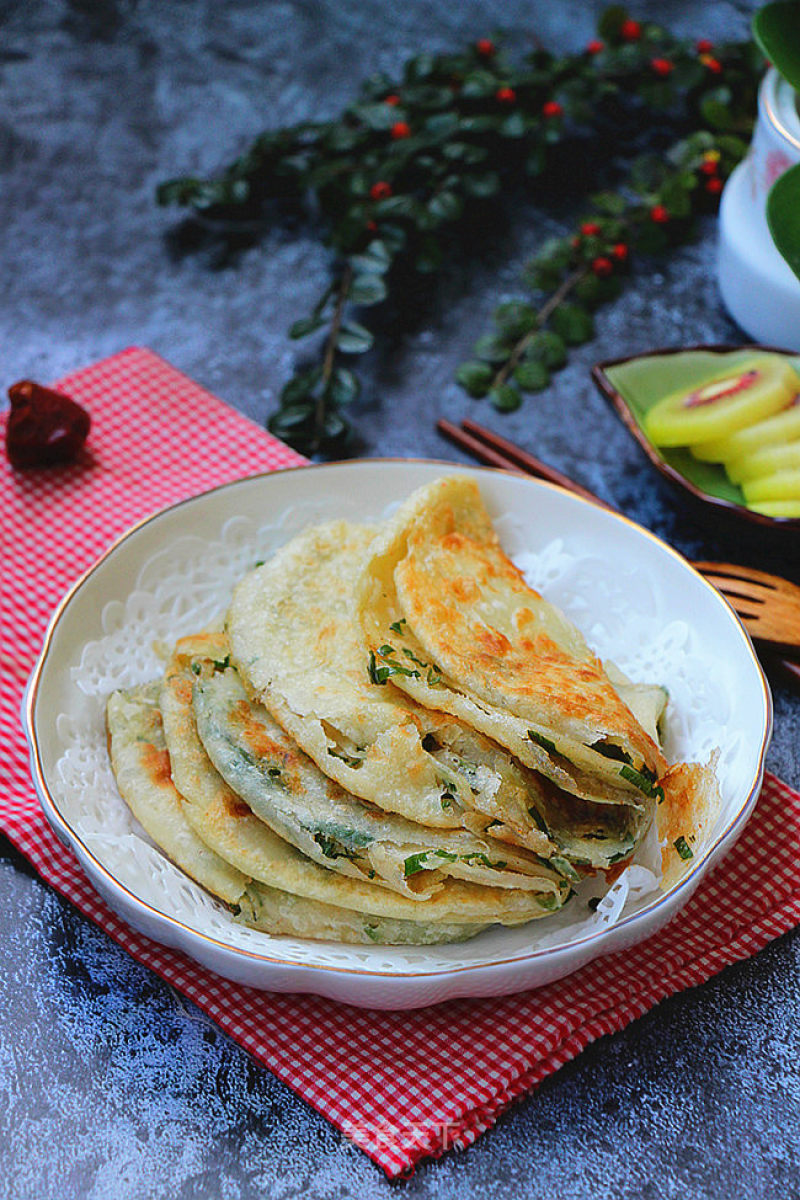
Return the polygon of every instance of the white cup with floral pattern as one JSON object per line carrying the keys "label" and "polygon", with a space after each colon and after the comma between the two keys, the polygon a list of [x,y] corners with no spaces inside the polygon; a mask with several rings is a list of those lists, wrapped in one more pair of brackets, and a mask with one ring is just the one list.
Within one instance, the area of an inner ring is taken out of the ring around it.
{"label": "white cup with floral pattern", "polygon": [[777,178],[800,161],[800,113],[798,109],[798,93],[771,67],[760,87],[758,116],[749,154],[732,174],[725,187],[720,208],[718,279],[723,302],[734,319],[757,342],[800,351],[800,282],[774,245],[767,223],[766,204],[768,193]]}

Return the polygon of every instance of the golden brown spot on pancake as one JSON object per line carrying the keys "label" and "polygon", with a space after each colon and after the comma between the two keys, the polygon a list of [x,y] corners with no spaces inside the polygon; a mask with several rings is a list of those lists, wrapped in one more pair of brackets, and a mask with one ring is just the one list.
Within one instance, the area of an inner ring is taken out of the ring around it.
{"label": "golden brown spot on pancake", "polygon": [[190,704],[192,700],[192,684],[190,680],[184,677],[172,677],[171,684],[173,693],[178,700],[183,704]]}
{"label": "golden brown spot on pancake", "polygon": [[171,769],[169,755],[167,749],[159,750],[151,744],[145,744],[142,749],[142,766],[150,781],[158,786],[171,782]]}
{"label": "golden brown spot on pancake", "polygon": [[511,649],[511,643],[505,635],[488,626],[475,626],[474,632],[475,639],[478,644],[478,649],[493,656],[505,656]]}
{"label": "golden brown spot on pancake", "polygon": [[695,764],[685,764],[679,763],[670,768],[659,781],[665,792],[665,799],[659,807],[658,818],[659,834],[662,839],[666,838],[670,846],[677,837],[693,831],[697,818],[696,808],[698,768]]}
{"label": "golden brown spot on pancake", "polygon": [[480,591],[477,582],[472,578],[468,576],[461,576],[450,580],[451,591],[458,600],[465,602],[477,602],[480,597]]}
{"label": "golden brown spot on pancake", "polygon": [[237,796],[233,792],[227,791],[222,795],[222,801],[226,814],[231,817],[239,819],[251,816],[251,811],[247,805]]}
{"label": "golden brown spot on pancake", "polygon": [[253,715],[250,707],[247,701],[241,700],[234,707],[231,714],[233,723],[239,726],[243,740],[246,744],[248,749],[257,757],[275,759],[287,759],[286,749],[277,742]]}

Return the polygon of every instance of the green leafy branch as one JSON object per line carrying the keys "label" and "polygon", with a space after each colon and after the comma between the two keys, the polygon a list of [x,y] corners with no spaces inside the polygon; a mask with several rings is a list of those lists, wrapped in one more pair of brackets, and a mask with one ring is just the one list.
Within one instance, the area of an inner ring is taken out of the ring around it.
{"label": "green leafy branch", "polygon": [[[523,180],[540,176],[573,145],[583,157],[597,153],[598,140],[632,144],[652,123],[653,113],[677,134],[704,126],[731,135],[746,135],[753,118],[758,57],[750,43],[719,47],[681,42],[656,24],[636,22],[618,5],[607,10],[600,23],[600,36],[579,53],[559,58],[539,49],[516,63],[485,37],[455,55],[420,53],[408,61],[399,80],[379,75],[365,84],[358,99],[333,121],[305,123],[264,133],[218,177],[173,179],[158,188],[159,202],[191,207],[197,219],[219,232],[262,231],[289,211],[303,210],[316,223],[331,254],[331,278],[309,314],[291,326],[293,339],[311,339],[311,362],[301,362],[283,389],[269,428],[298,448],[314,455],[341,449],[349,431],[343,410],[357,399],[361,388],[352,367],[353,356],[369,351],[375,337],[364,323],[364,311],[403,291],[412,275],[426,276],[480,240],[474,233],[507,217],[506,197],[519,193]],[[591,336],[591,308],[618,291],[621,269],[605,279],[585,256],[593,247],[585,241],[579,254],[544,247],[536,270],[552,276],[550,291],[532,315],[524,305],[504,309],[499,337],[514,342],[509,353],[478,353],[482,371],[468,373],[469,389],[480,391],[483,379],[501,407],[513,407],[515,388],[538,386],[566,354],[566,347]],[[633,217],[626,211],[602,215],[623,225]]]}
{"label": "green leafy branch", "polygon": [[691,237],[693,217],[714,207],[725,180],[746,151],[746,143],[734,135],[699,131],[675,145],[665,157],[643,156],[634,161],[625,191],[599,193],[592,198],[592,208],[572,234],[548,241],[525,269],[525,280],[533,293],[531,301],[516,299],[500,305],[494,315],[495,330],[475,343],[475,358],[461,365],[456,375],[459,382],[474,399],[487,396],[500,411],[512,411],[521,405],[523,392],[537,392],[549,385],[551,374],[566,364],[569,348],[590,340],[594,333],[593,311],[619,296],[632,262],[639,255],[656,253]]}

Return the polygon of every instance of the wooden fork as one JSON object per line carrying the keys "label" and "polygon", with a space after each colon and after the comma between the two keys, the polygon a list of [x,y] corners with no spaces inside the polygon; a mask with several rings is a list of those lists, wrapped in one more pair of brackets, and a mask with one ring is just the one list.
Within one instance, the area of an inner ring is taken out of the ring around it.
{"label": "wooden fork", "polygon": [[693,562],[693,566],[724,595],[735,610],[753,638],[786,649],[796,649],[800,644],[800,586],[780,577],[756,569],[723,562]]}
{"label": "wooden fork", "polygon": [[[781,577],[753,569],[722,562],[693,562],[693,566],[720,591],[733,608],[752,637],[777,649],[792,651],[800,647],[800,587]],[[467,419],[459,427],[443,419],[437,422],[438,429],[453,442],[480,460],[490,465],[545,479],[606,508],[612,507],[571,479],[501,436]],[[782,661],[781,665],[796,679],[800,679],[800,668],[796,662]]]}

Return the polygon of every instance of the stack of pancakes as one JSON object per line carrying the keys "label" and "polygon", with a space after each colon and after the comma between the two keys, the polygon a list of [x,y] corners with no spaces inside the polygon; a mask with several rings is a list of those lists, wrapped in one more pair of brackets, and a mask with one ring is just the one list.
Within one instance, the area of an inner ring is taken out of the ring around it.
{"label": "stack of pancakes", "polygon": [[150,837],[177,865],[232,908],[238,920],[272,933],[361,943],[422,944],[462,940],[493,923],[515,925],[552,913],[566,904],[582,877],[602,871],[611,879],[635,854],[655,820],[664,846],[664,878],[669,884],[696,852],[719,798],[712,767],[695,764],[668,766],[658,745],[658,722],[668,698],[658,685],[634,684],[609,663],[602,664],[566,617],[529,587],[502,550],[474,480],[453,475],[416,491],[391,520],[378,527],[335,521],[306,530],[238,583],[223,629],[180,639],[161,680],[112,695],[107,706],[110,750],[119,790]]}

